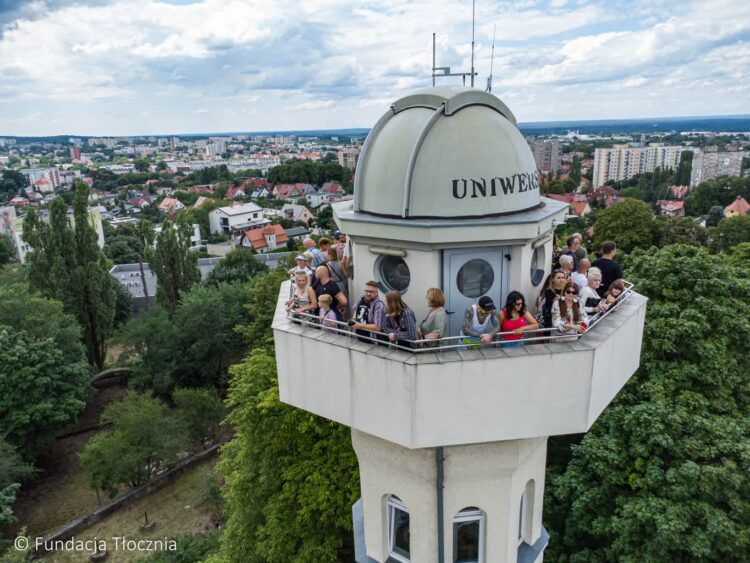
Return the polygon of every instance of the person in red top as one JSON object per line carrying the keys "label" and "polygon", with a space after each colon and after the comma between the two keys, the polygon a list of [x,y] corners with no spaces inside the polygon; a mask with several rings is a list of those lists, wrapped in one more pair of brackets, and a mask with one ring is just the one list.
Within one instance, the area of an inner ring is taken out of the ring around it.
{"label": "person in red top", "polygon": [[507,298],[505,307],[499,312],[500,333],[512,333],[510,334],[501,334],[501,345],[505,347],[518,346],[522,346],[523,333],[527,331],[538,329],[539,325],[535,319],[528,311],[526,305],[524,296],[518,291],[512,291]]}

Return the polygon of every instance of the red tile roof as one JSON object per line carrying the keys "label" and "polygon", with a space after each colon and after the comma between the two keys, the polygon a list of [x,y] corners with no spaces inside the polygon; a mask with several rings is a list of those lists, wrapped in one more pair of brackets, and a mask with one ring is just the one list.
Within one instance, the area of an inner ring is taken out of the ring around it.
{"label": "red tile roof", "polygon": [[245,231],[244,235],[251,244],[254,249],[258,250],[267,247],[268,245],[266,238],[267,235],[276,235],[276,242],[277,246],[283,245],[289,240],[287,235],[283,228],[280,224],[268,224],[264,228],[250,229]]}
{"label": "red tile roof", "polygon": [[735,201],[726,207],[725,208],[725,213],[734,213],[740,215],[747,215],[750,210],[750,204],[742,196],[738,196]]}

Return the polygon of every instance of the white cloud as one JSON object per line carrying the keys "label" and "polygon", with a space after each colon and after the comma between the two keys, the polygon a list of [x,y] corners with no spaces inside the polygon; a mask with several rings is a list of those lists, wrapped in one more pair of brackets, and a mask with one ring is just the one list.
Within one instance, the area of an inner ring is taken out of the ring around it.
{"label": "white cloud", "polygon": [[[50,0],[33,4],[0,37],[0,103],[3,107],[2,134],[121,134],[265,129],[370,126],[392,101],[412,89],[429,86],[433,31],[437,33],[437,64],[466,72],[470,67],[471,1],[387,0],[358,2],[341,0],[274,1],[205,0],[179,5],[151,0],[98,0],[92,5]],[[489,67],[493,23],[497,24],[493,92],[512,101],[512,109],[520,120],[615,117],[686,113],[748,113],[750,3],[722,0],[712,2],[710,11],[699,0],[689,3],[673,0],[629,0],[616,11],[608,1],[496,1],[478,3],[475,66],[479,74],[477,86],[484,86]],[[60,122],[22,120],[35,112],[60,116]],[[636,103],[634,95],[650,100]]]}

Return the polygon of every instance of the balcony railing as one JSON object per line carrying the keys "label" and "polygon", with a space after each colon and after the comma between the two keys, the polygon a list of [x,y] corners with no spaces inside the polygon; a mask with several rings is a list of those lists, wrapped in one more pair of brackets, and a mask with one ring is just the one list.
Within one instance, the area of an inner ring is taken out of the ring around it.
{"label": "balcony railing", "polygon": [[[524,345],[545,344],[575,341],[593,330],[601,322],[616,311],[635,293],[633,284],[625,281],[625,290],[613,304],[605,311],[592,316],[585,332],[576,334],[561,333],[557,328],[542,328],[524,331],[522,339],[504,340],[503,336],[518,336],[512,331],[495,333],[496,339],[489,343],[483,343],[478,339],[474,342],[466,342],[467,336],[451,336],[438,339],[428,339],[389,341],[387,333],[367,330],[355,333],[346,322],[326,319],[326,326],[322,326],[318,316],[307,313],[288,312],[287,318],[300,325],[395,349],[416,354],[455,350],[484,349],[518,346],[520,342]],[[363,333],[371,333],[371,337]]]}

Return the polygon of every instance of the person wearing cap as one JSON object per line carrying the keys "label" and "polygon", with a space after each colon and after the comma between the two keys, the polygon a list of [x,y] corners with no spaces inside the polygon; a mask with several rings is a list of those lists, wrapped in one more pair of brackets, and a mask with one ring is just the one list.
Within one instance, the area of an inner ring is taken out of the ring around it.
{"label": "person wearing cap", "polygon": [[468,307],[465,313],[461,336],[465,337],[464,343],[477,343],[480,341],[484,344],[490,344],[498,330],[499,325],[498,316],[494,313],[496,308],[493,301],[490,297],[485,295],[479,298],[478,302]]}
{"label": "person wearing cap", "polygon": [[296,266],[292,268],[288,271],[289,275],[294,277],[296,274],[301,273],[307,276],[308,280],[308,283],[311,283],[313,271],[308,265],[308,258],[303,254],[299,254],[301,255],[296,256]]}

